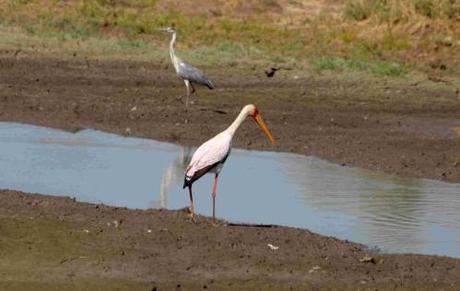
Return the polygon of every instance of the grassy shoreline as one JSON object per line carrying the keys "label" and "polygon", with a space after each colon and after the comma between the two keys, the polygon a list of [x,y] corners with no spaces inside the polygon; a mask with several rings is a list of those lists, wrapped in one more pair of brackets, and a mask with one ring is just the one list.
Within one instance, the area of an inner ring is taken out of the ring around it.
{"label": "grassy shoreline", "polygon": [[103,55],[109,54],[144,59],[153,58],[166,61],[168,55],[163,53],[167,47],[168,37],[158,32],[157,28],[174,24],[179,30],[179,49],[182,55],[194,62],[207,65],[226,64],[278,64],[311,68],[317,71],[346,72],[364,72],[379,77],[399,78],[415,71],[427,72],[458,77],[460,48],[460,8],[458,4],[445,1],[418,0],[384,1],[350,0],[331,3],[324,1],[295,1],[277,0],[245,4],[239,0],[207,2],[203,0],[198,1],[195,6],[204,8],[198,13],[192,4],[177,5],[172,1],[147,0],[137,1],[84,0],[68,2],[56,1],[16,0],[0,2],[0,16],[3,27],[14,28],[31,39],[70,50],[72,46],[76,49]]}

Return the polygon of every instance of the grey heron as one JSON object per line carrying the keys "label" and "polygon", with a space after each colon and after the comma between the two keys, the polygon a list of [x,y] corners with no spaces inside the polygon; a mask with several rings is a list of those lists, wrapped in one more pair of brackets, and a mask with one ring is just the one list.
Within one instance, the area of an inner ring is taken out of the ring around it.
{"label": "grey heron", "polygon": [[176,32],[175,28],[170,27],[160,29],[160,31],[171,33],[172,37],[169,46],[169,51],[172,63],[178,76],[180,76],[184,81],[186,88],[187,92],[186,103],[186,107],[188,107],[188,102],[189,96],[195,92],[194,84],[198,84],[206,86],[210,89],[213,89],[214,87],[213,83],[207,78],[201,70],[177,57],[175,53]]}

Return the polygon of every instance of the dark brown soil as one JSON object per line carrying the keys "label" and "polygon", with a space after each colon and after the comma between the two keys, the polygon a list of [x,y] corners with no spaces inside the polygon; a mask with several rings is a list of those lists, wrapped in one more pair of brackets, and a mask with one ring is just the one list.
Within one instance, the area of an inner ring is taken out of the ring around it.
{"label": "dark brown soil", "polygon": [[[398,288],[418,290],[429,289],[457,289],[460,285],[460,260],[444,257],[417,255],[399,255],[377,254],[365,249],[362,245],[314,234],[306,230],[272,226],[260,227],[227,225],[222,221],[219,227],[211,227],[209,219],[199,216],[197,224],[191,223],[187,211],[149,210],[131,210],[77,202],[67,198],[28,194],[12,191],[0,191],[0,217],[1,245],[0,287],[16,286],[18,290],[30,290],[32,286],[43,286],[51,281],[55,290],[72,289],[138,290],[189,289],[258,289],[306,289],[326,288],[380,290],[393,290]],[[272,251],[267,244],[280,247]],[[21,274],[10,274],[21,268]]]}
{"label": "dark brown soil", "polygon": [[[225,72],[210,68],[206,70],[216,83],[215,91],[199,88],[193,104],[187,112],[176,98],[185,92],[183,85],[169,66],[125,61],[69,60],[26,57],[16,58],[6,52],[0,57],[0,120],[24,122],[72,130],[91,128],[185,144],[198,145],[226,127],[246,103],[256,103],[276,138],[276,146],[270,145],[255,125],[248,122],[238,131],[235,146],[245,148],[294,152],[319,156],[345,165],[356,166],[400,176],[430,178],[458,182],[460,178],[460,139],[453,128],[460,127],[460,100],[457,91],[447,86],[425,82],[418,84],[311,76],[307,78],[294,78],[295,72],[281,72],[273,78],[266,78],[263,70],[235,68]],[[7,190],[0,192],[0,289],[20,290],[31,289],[53,290],[80,289],[158,290],[175,288],[196,289],[226,289],[335,288],[356,290],[364,288],[393,289],[458,289],[460,285],[460,260],[437,256],[375,254],[360,245],[314,234],[304,230],[282,227],[220,226],[211,228],[207,218],[200,217],[197,225],[190,222],[185,211],[131,210],[74,202],[70,199],[26,194]],[[279,250],[269,250],[268,243],[279,246]]]}
{"label": "dark brown soil", "polygon": [[236,69],[225,72],[210,68],[206,70],[216,84],[216,90],[198,87],[195,103],[187,112],[177,98],[184,94],[185,88],[169,66],[124,61],[114,62],[48,59],[42,58],[16,58],[5,53],[0,59],[0,87],[0,120],[24,122],[72,130],[95,128],[125,134],[149,137],[176,143],[198,145],[227,127],[246,103],[256,103],[273,132],[277,142],[275,146],[270,145],[256,127],[249,122],[240,128],[234,146],[245,148],[295,152],[308,155],[315,155],[345,165],[360,167],[406,177],[419,177],[460,182],[460,137],[455,135],[453,128],[460,127],[460,95],[454,88],[431,83],[403,84],[372,80],[346,80],[312,76],[294,79],[295,72],[279,73],[273,78],[266,78],[263,70],[246,70]]}

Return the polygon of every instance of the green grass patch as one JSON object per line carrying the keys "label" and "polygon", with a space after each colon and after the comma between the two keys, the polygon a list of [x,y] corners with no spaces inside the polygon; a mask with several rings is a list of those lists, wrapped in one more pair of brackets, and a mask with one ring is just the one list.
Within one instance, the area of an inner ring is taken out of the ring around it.
{"label": "green grass patch", "polygon": [[34,37],[61,41],[60,47],[78,44],[74,51],[82,50],[83,41],[94,46],[91,50],[95,55],[100,47],[104,53],[127,51],[126,56],[130,58],[161,56],[162,60],[169,40],[169,35],[159,32],[159,27],[174,26],[178,29],[177,51],[189,61],[212,65],[219,63],[281,63],[292,62],[305,64],[314,56],[329,56],[336,60],[317,60],[315,66],[321,69],[367,71],[380,76],[403,76],[409,69],[416,69],[397,63],[402,60],[415,64],[420,62],[416,56],[427,56],[424,60],[447,57],[447,42],[450,55],[457,59],[459,49],[457,24],[460,17],[460,2],[449,0],[404,0],[398,1],[376,0],[347,0],[337,5],[343,10],[325,11],[317,14],[305,9],[304,16],[288,10],[277,14],[264,9],[284,4],[284,0],[262,1],[246,11],[239,11],[241,4],[236,0],[229,0],[227,5],[215,2],[211,12],[192,11],[188,5],[165,3],[159,0],[87,0],[65,1],[14,0],[0,2],[0,23],[9,27],[18,27]]}
{"label": "green grass patch", "polygon": [[63,266],[66,262],[71,261],[75,268],[84,268],[85,264],[96,263],[103,257],[110,258],[115,254],[115,250],[102,248],[94,249],[90,247],[97,238],[95,232],[91,229],[90,233],[84,232],[84,227],[61,221],[54,219],[21,217],[23,218],[0,218],[0,233],[2,234],[0,238],[0,274],[2,274],[2,279],[8,279],[13,282],[41,281],[44,278],[64,278],[67,271]]}
{"label": "green grass patch", "polygon": [[[181,44],[189,48],[200,46],[226,46],[230,43],[234,47],[252,47],[271,53],[282,50],[284,54],[296,54],[305,47],[302,36],[299,32],[284,28],[280,29],[274,26],[254,20],[242,20],[223,16],[211,18],[206,14],[185,15],[182,11],[172,8],[160,12],[156,7],[157,0],[132,1],[84,0],[76,1],[67,5],[59,5],[59,1],[53,1],[46,7],[38,0],[23,1],[5,6],[0,6],[0,17],[4,24],[15,25],[25,28],[28,33],[41,36],[50,36],[65,39],[82,39],[108,33],[114,36],[123,38],[127,37],[148,38],[159,41],[163,39],[163,35],[157,29],[168,26],[175,26],[179,32],[178,38]],[[30,11],[34,9],[36,10],[32,15]]]}
{"label": "green grass patch", "polygon": [[[77,255],[79,251],[77,247],[82,240],[89,237],[82,232],[73,232],[71,227],[66,223],[55,220],[47,219],[11,218],[0,218],[0,231],[3,235],[0,239],[0,247],[3,257],[22,257],[23,255],[31,260],[35,259],[56,260],[57,263],[64,257],[70,255]],[[63,236],[67,239],[62,239]]]}
{"label": "green grass patch", "polygon": [[399,77],[404,76],[408,73],[408,69],[406,66],[396,62],[382,61],[374,61],[359,59],[347,59],[339,57],[322,57],[317,59],[312,62],[313,67],[319,71],[323,71],[325,70],[338,72],[351,71],[370,72],[376,76],[393,77]]}

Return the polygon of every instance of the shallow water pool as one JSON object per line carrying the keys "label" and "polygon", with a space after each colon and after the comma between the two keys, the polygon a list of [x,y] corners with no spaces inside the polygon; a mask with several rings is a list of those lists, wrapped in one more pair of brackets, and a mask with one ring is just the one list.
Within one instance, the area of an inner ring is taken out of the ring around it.
{"label": "shallow water pool", "polygon": [[[305,228],[318,233],[363,243],[387,252],[412,252],[460,257],[460,184],[418,179],[400,179],[355,168],[344,167],[313,157],[283,153],[250,151],[234,149],[219,178],[216,209],[218,217],[237,222],[276,224]],[[178,209],[189,205],[188,191],[182,189],[183,171],[193,153],[191,148],[139,138],[125,137],[93,130],[83,130],[75,134],[47,128],[14,123],[0,123],[0,163],[3,170],[0,176],[0,188],[55,195],[69,195],[81,201],[101,203],[132,208],[159,208]],[[198,214],[210,215],[212,210],[210,193],[212,184],[212,175],[207,175],[194,184],[194,196]]]}

